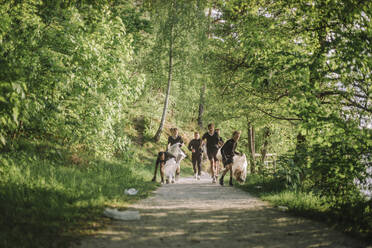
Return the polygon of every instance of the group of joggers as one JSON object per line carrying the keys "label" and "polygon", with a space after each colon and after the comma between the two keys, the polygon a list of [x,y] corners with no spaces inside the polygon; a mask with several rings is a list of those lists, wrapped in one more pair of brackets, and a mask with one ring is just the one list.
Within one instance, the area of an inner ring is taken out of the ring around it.
{"label": "group of joggers", "polygon": [[[212,183],[216,183],[218,174],[219,162],[217,155],[219,148],[222,156],[222,161],[225,169],[222,172],[219,182],[222,186],[224,183],[224,177],[229,170],[230,172],[230,178],[229,185],[232,186],[232,170],[233,158],[235,154],[242,155],[236,151],[237,143],[240,137],[240,131],[234,131],[231,138],[224,143],[223,139],[220,136],[220,130],[215,128],[214,124],[212,123],[208,125],[208,131],[200,138],[199,132],[194,132],[194,138],[189,143],[187,147],[192,153],[192,161],[195,179],[200,180],[201,172],[201,166],[203,154],[203,146],[206,145],[207,154],[210,164]],[[167,160],[175,157],[168,152],[169,147],[175,144],[179,143],[181,148],[184,144],[183,139],[179,136],[177,128],[171,128],[171,134],[168,138],[167,150],[164,152],[159,152],[156,162],[154,176],[152,180],[155,181],[158,168],[160,164],[161,182],[164,183],[164,166]],[[177,168],[176,175],[176,180],[178,179],[180,172],[180,167]]]}

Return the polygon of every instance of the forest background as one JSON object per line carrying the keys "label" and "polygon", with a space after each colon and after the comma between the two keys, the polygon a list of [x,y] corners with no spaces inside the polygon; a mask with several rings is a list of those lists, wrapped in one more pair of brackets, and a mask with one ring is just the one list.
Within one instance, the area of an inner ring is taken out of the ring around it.
{"label": "forest background", "polygon": [[[238,148],[249,156],[250,174],[243,188],[277,205],[286,205],[292,213],[315,218],[326,219],[343,230],[364,237],[370,237],[372,225],[371,183],[372,111],[371,99],[372,89],[371,73],[372,63],[372,2],[365,0],[262,1],[184,0],[155,1],[93,0],[68,1],[64,0],[1,0],[0,12],[0,209],[3,214],[0,219],[1,243],[4,247],[35,245],[49,247],[50,242],[63,246],[65,241],[104,224],[100,213],[105,206],[125,207],[132,200],[123,194],[124,188],[137,187],[141,192],[135,199],[146,197],[158,184],[150,182],[156,153],[164,148],[169,128],[176,126],[187,141],[191,139],[193,131],[204,132],[207,124],[214,121],[226,141],[235,129],[243,132]],[[276,154],[276,167],[267,164],[268,154]]]}

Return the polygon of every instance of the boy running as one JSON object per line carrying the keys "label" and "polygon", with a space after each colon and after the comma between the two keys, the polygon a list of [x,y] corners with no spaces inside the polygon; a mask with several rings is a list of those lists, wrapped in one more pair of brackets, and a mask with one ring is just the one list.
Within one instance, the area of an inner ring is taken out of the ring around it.
{"label": "boy running", "polygon": [[213,122],[208,125],[208,132],[207,132],[202,136],[203,144],[206,142],[207,151],[208,159],[210,160],[212,179],[212,183],[216,183],[217,176],[216,171],[216,164],[217,158],[216,156],[218,151],[218,147],[219,139],[218,135],[215,131]]}
{"label": "boy running", "polygon": [[240,136],[240,132],[238,131],[234,131],[232,139],[230,139],[225,143],[221,149],[221,154],[223,159],[223,163],[225,167],[225,169],[222,174],[220,179],[219,182],[221,186],[224,184],[224,177],[229,170],[230,172],[230,178],[229,185],[233,187],[232,178],[232,165],[234,161],[233,160],[234,155],[237,154],[239,155],[241,153],[236,152],[237,142],[239,140]]}
{"label": "boy running", "polygon": [[189,142],[188,148],[192,153],[192,159],[193,169],[195,177],[195,179],[200,180],[201,172],[202,151],[201,145],[202,147],[202,141],[198,132],[194,132],[194,139]]}
{"label": "boy running", "polygon": [[168,151],[169,147],[177,143],[180,143],[180,146],[181,148],[184,143],[184,142],[181,136],[179,136],[178,131],[178,129],[176,128],[172,128],[170,129],[171,133],[171,136],[168,137],[167,149]]}

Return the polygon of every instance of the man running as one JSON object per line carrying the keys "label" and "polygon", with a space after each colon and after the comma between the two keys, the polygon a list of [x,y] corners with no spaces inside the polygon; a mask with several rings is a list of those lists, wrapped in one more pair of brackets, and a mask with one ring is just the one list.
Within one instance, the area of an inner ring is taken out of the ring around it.
{"label": "man running", "polygon": [[216,164],[217,158],[216,156],[218,151],[218,147],[219,139],[218,135],[215,131],[213,122],[208,125],[208,132],[205,133],[202,137],[203,143],[207,142],[206,143],[208,159],[210,160],[212,179],[212,183],[216,183],[217,178],[216,169]]}
{"label": "man running", "polygon": [[192,153],[192,159],[193,169],[195,177],[195,179],[200,180],[201,172],[202,151],[201,145],[202,147],[202,141],[200,138],[199,132],[194,132],[194,139],[189,142],[188,148]]}
{"label": "man running", "polygon": [[230,178],[229,185],[233,187],[232,178],[232,166],[234,161],[233,158],[235,154],[240,155],[240,153],[236,152],[237,143],[240,137],[240,132],[238,131],[234,131],[233,136],[233,137],[226,142],[221,149],[221,154],[223,159],[223,163],[225,167],[225,169],[222,174],[220,179],[219,182],[221,186],[224,185],[224,177],[229,170],[230,172]]}

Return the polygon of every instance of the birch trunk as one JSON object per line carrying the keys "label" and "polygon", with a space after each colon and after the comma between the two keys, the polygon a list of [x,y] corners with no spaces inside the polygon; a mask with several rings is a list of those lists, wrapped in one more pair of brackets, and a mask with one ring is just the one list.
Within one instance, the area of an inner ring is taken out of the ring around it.
{"label": "birch trunk", "polygon": [[160,138],[164,125],[168,108],[170,91],[171,89],[172,78],[173,68],[173,41],[174,43],[173,36],[173,28],[174,24],[173,21],[173,17],[172,19],[170,28],[169,47],[169,57],[168,76],[168,80],[166,96],[165,98],[163,110],[161,121],[158,129],[154,137],[154,139],[157,143],[160,139]]}

